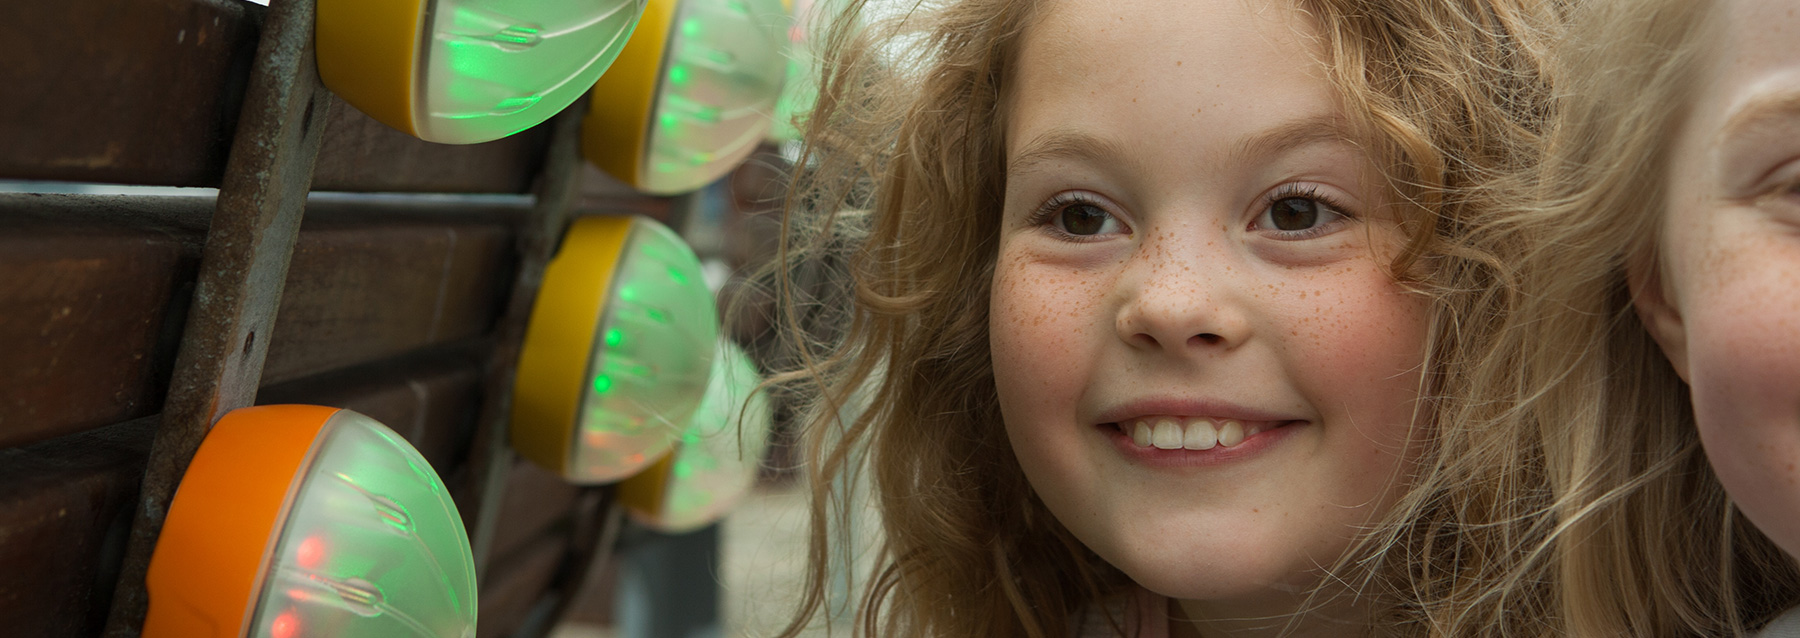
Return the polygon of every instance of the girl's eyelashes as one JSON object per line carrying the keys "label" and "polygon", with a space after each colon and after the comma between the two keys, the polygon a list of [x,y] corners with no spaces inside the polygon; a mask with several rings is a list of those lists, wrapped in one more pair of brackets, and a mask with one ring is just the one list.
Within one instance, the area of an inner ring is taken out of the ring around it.
{"label": "girl's eyelashes", "polygon": [[1060,238],[1073,241],[1090,241],[1105,235],[1127,232],[1122,222],[1114,215],[1094,196],[1080,192],[1064,192],[1056,195],[1039,207],[1028,220],[1029,225],[1042,227]]}
{"label": "girl's eyelashes", "polygon": [[1333,233],[1356,216],[1330,196],[1319,191],[1318,187],[1295,184],[1287,184],[1265,196],[1261,212],[1251,225],[1251,230],[1260,230],[1276,239],[1292,241],[1313,238]]}

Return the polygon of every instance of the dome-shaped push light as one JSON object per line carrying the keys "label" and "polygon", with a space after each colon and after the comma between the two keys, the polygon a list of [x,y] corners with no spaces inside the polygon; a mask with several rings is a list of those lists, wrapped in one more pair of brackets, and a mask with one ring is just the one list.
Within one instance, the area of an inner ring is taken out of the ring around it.
{"label": "dome-shaped push light", "polygon": [[619,486],[620,499],[638,520],[654,528],[674,533],[694,530],[721,519],[754,485],[767,443],[773,412],[765,394],[756,391],[762,379],[751,361],[737,346],[721,339],[707,392],[672,454]]}
{"label": "dome-shaped push light", "polygon": [[315,42],[318,71],[324,84],[363,112],[388,125],[428,141],[455,144],[486,142],[516,133],[544,121],[581,97],[613,62],[633,32],[647,0],[318,0]]}
{"label": "dome-shaped push light", "polygon": [[511,429],[512,446],[524,457],[576,484],[611,483],[636,473],[668,452],[704,393],[710,373],[718,327],[717,311],[695,254],[671,229],[643,217],[584,217],[572,223],[559,252],[547,268],[529,323],[517,370]]}
{"label": "dome-shaped push light", "polygon": [[692,191],[721,177],[746,158],[767,135],[787,65],[785,54],[789,18],[781,0],[649,0],[638,33],[619,56],[617,64],[594,87],[592,104],[584,124],[584,154],[596,165],[639,190],[650,194],[675,194]]}
{"label": "dome-shaped push light", "polygon": [[235,409],[219,421],[199,448],[171,504],[148,571],[149,610],[142,634],[145,638],[473,637],[476,624],[476,587],[468,538],[456,509],[439,478],[419,453],[382,424],[353,411],[314,406],[284,405]]}

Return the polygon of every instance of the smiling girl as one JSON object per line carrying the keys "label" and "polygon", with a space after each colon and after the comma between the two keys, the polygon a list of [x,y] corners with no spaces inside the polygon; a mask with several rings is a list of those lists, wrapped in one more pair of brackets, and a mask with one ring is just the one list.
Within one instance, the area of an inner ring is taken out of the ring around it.
{"label": "smiling girl", "polygon": [[865,635],[1065,637],[1073,634],[1358,636],[1502,633],[1531,625],[1504,612],[1547,612],[1548,595],[1486,599],[1513,546],[1481,525],[1494,490],[1440,454],[1460,382],[1465,335],[1479,335],[1470,297],[1491,281],[1492,258],[1455,248],[1457,235],[1487,209],[1483,177],[1529,164],[1545,91],[1531,44],[1550,23],[1537,3],[1520,1],[968,0],[918,7],[866,29],[853,6],[825,40],[829,53],[789,215],[788,272],[844,260],[845,297],[809,298],[783,278],[787,328],[805,365],[787,378],[815,401],[807,421],[815,502],[811,584],[792,636],[819,610],[827,583],[828,523],[850,505],[834,487],[867,463],[887,543],[857,615]]}

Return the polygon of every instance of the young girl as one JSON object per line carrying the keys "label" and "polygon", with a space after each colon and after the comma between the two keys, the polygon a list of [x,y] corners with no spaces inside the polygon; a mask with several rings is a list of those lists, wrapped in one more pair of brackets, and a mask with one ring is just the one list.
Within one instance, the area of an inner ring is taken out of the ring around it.
{"label": "young girl", "polygon": [[1508,569],[1512,545],[1491,523],[1535,502],[1482,481],[1490,467],[1440,453],[1463,429],[1446,421],[1465,382],[1464,351],[1485,319],[1468,313],[1495,271],[1493,257],[1456,248],[1456,238],[1489,207],[1482,180],[1529,164],[1546,93],[1532,44],[1553,21],[1526,0],[1194,0],[964,0],[902,10],[875,27],[859,23],[859,2],[830,31],[820,101],[810,120],[789,218],[788,271],[838,267],[849,285],[842,297],[807,295],[783,278],[787,328],[804,364],[787,378],[811,399],[809,474],[816,493],[811,584],[792,636],[819,610],[826,585],[828,523],[850,506],[833,488],[867,464],[887,543],[858,613],[860,631],[870,636],[1271,635],[1313,636],[1518,634],[1554,608],[1545,590],[1504,600],[1483,596]]}
{"label": "young girl", "polygon": [[1543,168],[1514,185],[1528,205],[1477,235],[1477,244],[1525,246],[1515,264],[1519,295],[1471,396],[1495,404],[1519,406],[1494,422],[1495,436],[1516,436],[1544,456],[1558,526],[1517,580],[1555,573],[1572,634],[1600,636],[1741,636],[1800,602],[1800,570],[1777,549],[1800,550],[1800,396],[1800,289],[1793,284],[1800,258],[1800,43],[1800,22],[1791,2],[1776,0],[1596,2],[1578,9],[1557,65],[1562,99]]}

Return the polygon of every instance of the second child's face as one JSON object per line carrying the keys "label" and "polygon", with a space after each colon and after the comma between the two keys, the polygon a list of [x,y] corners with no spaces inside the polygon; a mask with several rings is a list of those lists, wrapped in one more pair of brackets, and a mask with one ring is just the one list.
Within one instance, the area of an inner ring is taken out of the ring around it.
{"label": "second child's face", "polygon": [[1751,521],[1790,554],[1800,555],[1800,316],[1800,15],[1791,0],[1735,0],[1721,4],[1726,35],[1703,79],[1693,110],[1679,132],[1670,167],[1670,208],[1663,236],[1662,295],[1639,296],[1640,310],[1682,376],[1690,383],[1700,436],[1718,478]]}
{"label": "second child's face", "polygon": [[1425,302],[1397,285],[1386,267],[1401,241],[1386,190],[1367,156],[1347,139],[1336,95],[1319,61],[1312,28],[1293,7],[1233,1],[1066,0],[1052,4],[1024,39],[1008,94],[1007,179],[990,326],[994,371],[1007,433],[1021,466],[1046,505],[1077,538],[1149,590],[1178,599],[1194,620],[1274,616],[1291,612],[1366,523],[1388,507],[1407,468],[1425,330]]}

